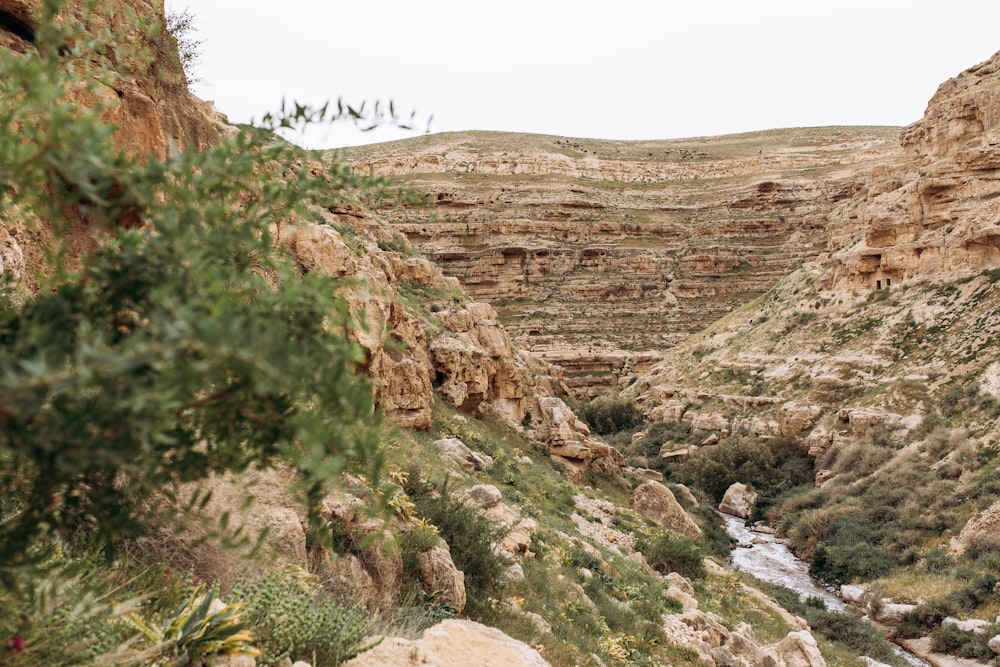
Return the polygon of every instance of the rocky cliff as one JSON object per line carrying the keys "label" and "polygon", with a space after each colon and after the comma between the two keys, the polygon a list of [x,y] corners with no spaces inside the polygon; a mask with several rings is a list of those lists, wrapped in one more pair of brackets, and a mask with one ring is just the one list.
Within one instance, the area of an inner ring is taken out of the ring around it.
{"label": "rocky cliff", "polygon": [[1000,89],[998,85],[1000,57],[996,56],[941,85],[930,101],[923,119],[905,129],[899,139],[909,158],[903,167],[879,173],[878,181],[851,212],[841,211],[834,225],[853,230],[855,225],[841,225],[845,219],[855,220],[863,234],[861,239],[838,252],[829,268],[828,284],[836,290],[864,290],[895,285],[914,279],[965,276],[1000,265],[1000,171]]}
{"label": "rocky cliff", "polygon": [[348,150],[346,158],[361,170],[392,176],[425,197],[423,204],[381,208],[380,213],[476,298],[490,302],[517,343],[565,369],[567,383],[580,396],[603,392],[633,372],[647,370],[664,351],[735,307],[759,296],[782,277],[828,249],[827,215],[840,203],[860,191],[873,167],[895,164],[901,153],[891,128],[813,128],[680,141],[623,142],[493,133],[444,134]]}

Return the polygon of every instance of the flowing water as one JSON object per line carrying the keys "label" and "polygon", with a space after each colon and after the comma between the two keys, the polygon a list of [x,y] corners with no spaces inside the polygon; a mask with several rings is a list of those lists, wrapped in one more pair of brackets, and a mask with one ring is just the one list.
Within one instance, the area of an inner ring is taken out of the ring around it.
{"label": "flowing water", "polygon": [[[729,534],[736,540],[737,545],[731,552],[732,563],[735,568],[749,573],[763,581],[781,585],[798,593],[804,599],[810,597],[823,599],[828,609],[844,612],[848,608],[833,592],[819,585],[809,574],[807,564],[798,558],[783,544],[775,540],[773,535],[754,531],[747,527],[743,519],[723,514]],[[915,667],[930,667],[929,663],[897,647],[897,653]]]}

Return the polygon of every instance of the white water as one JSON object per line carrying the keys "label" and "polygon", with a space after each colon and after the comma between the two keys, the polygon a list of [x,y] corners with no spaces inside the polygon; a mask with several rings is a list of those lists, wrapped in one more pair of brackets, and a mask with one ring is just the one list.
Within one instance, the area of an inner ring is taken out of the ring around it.
{"label": "white water", "polygon": [[[810,597],[820,598],[825,602],[828,609],[844,612],[847,608],[841,599],[815,582],[809,574],[807,564],[799,559],[783,544],[776,541],[773,535],[753,531],[746,526],[743,519],[723,514],[728,532],[738,543],[731,553],[732,564],[735,568],[749,573],[763,581],[781,585],[798,593],[802,599]],[[910,664],[916,667],[930,667],[929,663],[897,647],[897,653]]]}
{"label": "white water", "polygon": [[809,574],[807,564],[799,559],[783,544],[776,541],[773,535],[755,532],[746,527],[744,519],[723,514],[729,534],[737,541],[738,546],[732,550],[731,555],[733,566],[738,569],[747,572],[764,581],[780,585],[799,593],[801,598],[813,597],[822,599],[826,603],[827,609],[845,612],[846,608],[841,599],[816,583]]}

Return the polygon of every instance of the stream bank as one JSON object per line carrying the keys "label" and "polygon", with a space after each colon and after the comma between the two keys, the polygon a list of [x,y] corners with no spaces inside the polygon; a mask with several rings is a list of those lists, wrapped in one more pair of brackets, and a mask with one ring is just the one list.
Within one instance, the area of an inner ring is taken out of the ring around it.
{"label": "stream bank", "polygon": [[[823,600],[829,610],[848,613],[848,606],[830,589],[823,587],[810,576],[807,564],[792,553],[787,546],[779,541],[770,532],[758,532],[747,527],[744,519],[722,513],[729,534],[736,541],[736,545],[730,553],[733,568],[746,572],[763,581],[783,586],[796,592],[804,599],[810,597]],[[897,646],[897,653],[913,667],[932,667],[930,663],[902,648]]]}

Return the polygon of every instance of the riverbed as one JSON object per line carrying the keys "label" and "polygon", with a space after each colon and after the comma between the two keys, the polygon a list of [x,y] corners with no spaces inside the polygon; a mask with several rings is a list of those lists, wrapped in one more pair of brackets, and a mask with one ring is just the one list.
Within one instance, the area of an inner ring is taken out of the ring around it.
{"label": "riverbed", "polygon": [[[809,574],[808,565],[792,553],[786,545],[776,540],[773,534],[751,530],[743,519],[728,515],[722,515],[726,523],[727,531],[738,543],[731,552],[732,567],[751,574],[762,581],[781,585],[798,593],[803,600],[810,597],[822,599],[829,610],[847,612],[847,605],[831,591],[816,582]],[[897,647],[898,654],[915,667],[931,667],[929,663],[906,651]]]}

